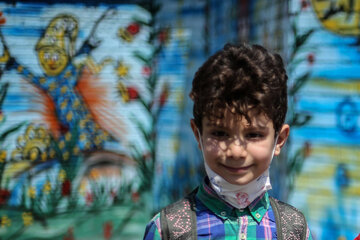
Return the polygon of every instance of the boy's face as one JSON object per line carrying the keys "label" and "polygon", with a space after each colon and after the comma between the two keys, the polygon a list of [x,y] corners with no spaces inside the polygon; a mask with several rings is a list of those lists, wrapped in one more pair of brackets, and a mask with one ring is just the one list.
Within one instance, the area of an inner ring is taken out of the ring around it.
{"label": "boy's face", "polygon": [[276,139],[275,132],[272,121],[263,114],[257,115],[250,113],[251,125],[248,122],[245,117],[240,117],[232,113],[228,110],[225,110],[224,118],[212,121],[207,118],[202,119],[202,133],[200,137],[194,121],[190,121],[195,136],[198,142],[200,149],[202,141],[204,158],[210,168],[216,173],[232,184],[244,185],[259,177],[263,172],[269,168],[273,155],[279,155],[282,147],[284,145],[289,134],[289,126],[285,124],[280,131]]}

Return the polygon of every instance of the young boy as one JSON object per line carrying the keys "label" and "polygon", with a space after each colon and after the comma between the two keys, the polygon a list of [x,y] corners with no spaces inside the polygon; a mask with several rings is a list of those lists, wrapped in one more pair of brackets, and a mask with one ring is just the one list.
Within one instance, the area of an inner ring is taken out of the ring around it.
{"label": "young boy", "polygon": [[281,57],[277,54],[271,53],[259,45],[251,45],[244,44],[236,45],[226,44],[223,49],[212,56],[201,66],[195,75],[190,96],[194,102],[193,111],[194,119],[191,120],[191,126],[199,147],[203,154],[205,168],[207,175],[201,185],[185,198],[163,209],[147,226],[144,239],[148,240],[157,239],[244,239],[259,240],[282,239],[307,240],[312,239],[304,217],[297,209],[268,196],[267,192],[271,187],[269,176],[269,169],[273,156],[278,156],[289,135],[289,125],[284,124],[287,108],[287,77]]}

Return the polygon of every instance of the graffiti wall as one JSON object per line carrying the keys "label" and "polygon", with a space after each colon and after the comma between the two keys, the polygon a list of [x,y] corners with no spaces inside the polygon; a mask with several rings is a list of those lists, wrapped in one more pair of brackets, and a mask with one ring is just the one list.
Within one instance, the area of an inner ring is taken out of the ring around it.
{"label": "graffiti wall", "polygon": [[173,188],[167,177],[173,173],[179,148],[180,122],[183,105],[189,33],[183,29],[156,28],[152,20],[156,14],[156,9],[140,7],[135,5],[89,6],[82,4],[11,4],[1,3],[0,34],[1,45],[0,50],[0,139],[1,143],[0,166],[0,239],[109,239],[114,236],[123,239],[141,239],[145,225],[155,210],[170,201],[171,197],[164,198],[160,187]]}
{"label": "graffiti wall", "polygon": [[312,119],[304,126],[293,129],[293,147],[308,144],[309,148],[301,173],[297,177],[294,190],[289,200],[295,205],[304,210],[310,222],[314,236],[318,239],[354,239],[360,231],[360,213],[358,208],[360,204],[359,151],[360,138],[359,123],[359,90],[360,76],[358,71],[360,58],[358,34],[359,28],[359,13],[360,1],[292,1],[290,10],[293,15],[299,33],[312,32],[305,45],[297,54],[297,59],[306,59],[295,67],[292,77],[301,76],[311,68],[309,78],[294,99],[295,109],[299,112],[306,112]]}
{"label": "graffiti wall", "polygon": [[274,195],[288,201],[305,213],[315,239],[353,239],[360,231],[360,213],[358,209],[360,192],[359,133],[359,16],[360,1],[292,0],[264,1],[215,1],[160,1],[162,8],[157,9],[155,5],[113,5],[0,3],[0,227],[0,239],[111,239],[141,239],[145,225],[156,210],[182,196],[202,180],[202,161],[189,126],[192,104],[188,97],[194,72],[208,56],[229,41],[243,40],[261,44],[282,54],[288,66],[289,80],[289,108],[288,121],[292,126],[290,141],[284,155],[277,159],[272,167]]}
{"label": "graffiti wall", "polygon": [[333,1],[319,0],[267,1],[241,1],[241,8],[244,13],[239,19],[240,27],[240,39],[262,44],[281,53],[288,66],[289,102],[288,122],[292,126],[286,154],[272,163],[280,162],[284,166],[272,165],[272,173],[275,190],[273,194],[291,203],[305,213],[315,239],[354,239],[360,231],[359,196],[359,127],[359,58],[359,13],[360,1]]}

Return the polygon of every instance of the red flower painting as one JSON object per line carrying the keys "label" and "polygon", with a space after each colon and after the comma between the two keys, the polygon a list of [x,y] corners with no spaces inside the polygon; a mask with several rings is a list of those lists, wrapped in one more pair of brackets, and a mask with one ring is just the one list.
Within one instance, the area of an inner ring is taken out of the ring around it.
{"label": "red flower painting", "polygon": [[307,57],[307,60],[309,64],[313,64],[315,60],[315,58],[314,54],[310,53]]}
{"label": "red flower painting", "polygon": [[126,29],[131,35],[135,35],[139,32],[140,28],[140,25],[136,23],[131,23]]}
{"label": "red flower painting", "polygon": [[0,189],[0,205],[2,205],[6,204],[8,199],[9,199],[10,195],[10,192],[6,189]]}
{"label": "red flower painting", "polygon": [[62,196],[70,196],[71,192],[71,183],[68,179],[66,180],[62,183]]}
{"label": "red flower painting", "polygon": [[139,98],[139,94],[136,88],[132,87],[128,87],[127,89],[129,98],[129,100],[135,100]]}
{"label": "red flower painting", "polygon": [[103,226],[104,239],[107,240],[108,240],[112,237],[112,233],[113,227],[112,222],[108,221],[109,222],[105,222]]}

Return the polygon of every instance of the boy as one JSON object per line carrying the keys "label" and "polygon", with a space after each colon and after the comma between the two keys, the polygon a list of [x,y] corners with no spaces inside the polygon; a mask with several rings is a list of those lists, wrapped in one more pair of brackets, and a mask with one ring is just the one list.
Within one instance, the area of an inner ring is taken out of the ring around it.
{"label": "boy", "polygon": [[203,155],[207,176],[201,185],[185,198],[163,209],[147,226],[144,239],[148,240],[157,239],[254,239],[260,240],[279,239],[312,239],[304,217],[299,211],[292,207],[268,196],[267,190],[271,189],[269,174],[269,167],[273,157],[279,155],[289,135],[289,125],[284,124],[287,108],[287,77],[281,57],[277,54],[271,53],[259,45],[236,45],[226,44],[223,49],[212,56],[201,66],[195,75],[190,96],[194,102],[193,111],[194,117],[191,121],[191,127]]}

